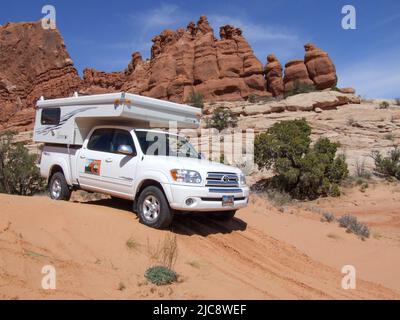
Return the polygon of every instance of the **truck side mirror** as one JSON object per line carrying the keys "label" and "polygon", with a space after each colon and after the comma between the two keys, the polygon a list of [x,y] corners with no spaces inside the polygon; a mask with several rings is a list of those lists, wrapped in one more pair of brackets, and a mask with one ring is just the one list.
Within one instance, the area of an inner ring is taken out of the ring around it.
{"label": "truck side mirror", "polygon": [[133,152],[132,147],[129,145],[119,145],[117,151],[120,154],[132,156],[135,156],[136,154],[137,153]]}

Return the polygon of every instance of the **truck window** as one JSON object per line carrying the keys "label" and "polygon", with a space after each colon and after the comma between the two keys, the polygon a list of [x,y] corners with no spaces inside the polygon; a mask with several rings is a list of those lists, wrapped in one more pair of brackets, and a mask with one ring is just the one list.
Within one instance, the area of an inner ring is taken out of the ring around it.
{"label": "truck window", "polygon": [[129,145],[136,154],[136,149],[132,138],[131,133],[125,130],[117,129],[115,129],[113,139],[111,145],[111,152],[112,152],[116,153],[120,145]]}
{"label": "truck window", "polygon": [[41,124],[44,125],[58,125],[60,122],[61,109],[59,108],[43,108],[41,114]]}
{"label": "truck window", "polygon": [[151,131],[141,130],[135,130],[136,135],[143,153],[147,155],[160,156],[170,156],[183,157],[194,158],[199,159],[199,154],[186,138],[180,136],[172,135],[165,133]]}
{"label": "truck window", "polygon": [[99,129],[96,129],[91,136],[87,147],[90,150],[105,152],[111,152],[111,145],[113,137],[114,131],[114,129],[110,128],[103,128]]}

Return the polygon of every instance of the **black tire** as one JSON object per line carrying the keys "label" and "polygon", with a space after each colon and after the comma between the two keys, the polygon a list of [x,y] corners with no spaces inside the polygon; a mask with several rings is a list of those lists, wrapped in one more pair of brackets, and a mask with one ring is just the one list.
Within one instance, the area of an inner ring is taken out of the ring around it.
{"label": "black tire", "polygon": [[211,214],[211,217],[217,220],[226,221],[230,220],[235,216],[236,212],[236,210],[231,210],[229,211],[224,211],[216,212]]}
{"label": "black tire", "polygon": [[[53,174],[50,180],[48,188],[49,188],[49,192],[51,199],[56,200],[58,200],[69,201],[71,196],[71,191],[62,172],[55,172],[57,173]],[[55,192],[54,188],[56,183],[58,183],[59,188],[59,192]]]}
{"label": "black tire", "polygon": [[[164,194],[158,187],[154,186],[148,186],[143,190],[139,196],[137,203],[137,209],[139,217],[139,220],[141,223],[153,228],[160,229],[164,229],[169,227],[172,222],[173,218],[173,213]],[[157,216],[152,212],[148,206],[144,207],[144,202],[150,199],[155,199],[154,203],[151,204],[158,204]]]}

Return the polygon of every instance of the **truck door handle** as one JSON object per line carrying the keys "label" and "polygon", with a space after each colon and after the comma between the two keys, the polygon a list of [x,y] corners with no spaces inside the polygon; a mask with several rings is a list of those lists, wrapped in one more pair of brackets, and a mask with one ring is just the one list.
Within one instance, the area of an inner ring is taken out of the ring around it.
{"label": "truck door handle", "polygon": [[87,157],[84,155],[80,155],[81,160],[82,159],[85,159]]}
{"label": "truck door handle", "polygon": [[109,158],[105,160],[107,163],[111,163],[113,160],[110,158]]}

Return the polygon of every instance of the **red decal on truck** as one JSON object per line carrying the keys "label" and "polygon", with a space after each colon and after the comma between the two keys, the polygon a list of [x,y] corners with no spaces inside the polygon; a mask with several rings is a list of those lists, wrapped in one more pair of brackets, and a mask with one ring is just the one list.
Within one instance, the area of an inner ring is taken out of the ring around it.
{"label": "red decal on truck", "polygon": [[101,165],[101,160],[99,160],[87,159],[86,162],[85,169],[85,173],[96,175],[100,175]]}

